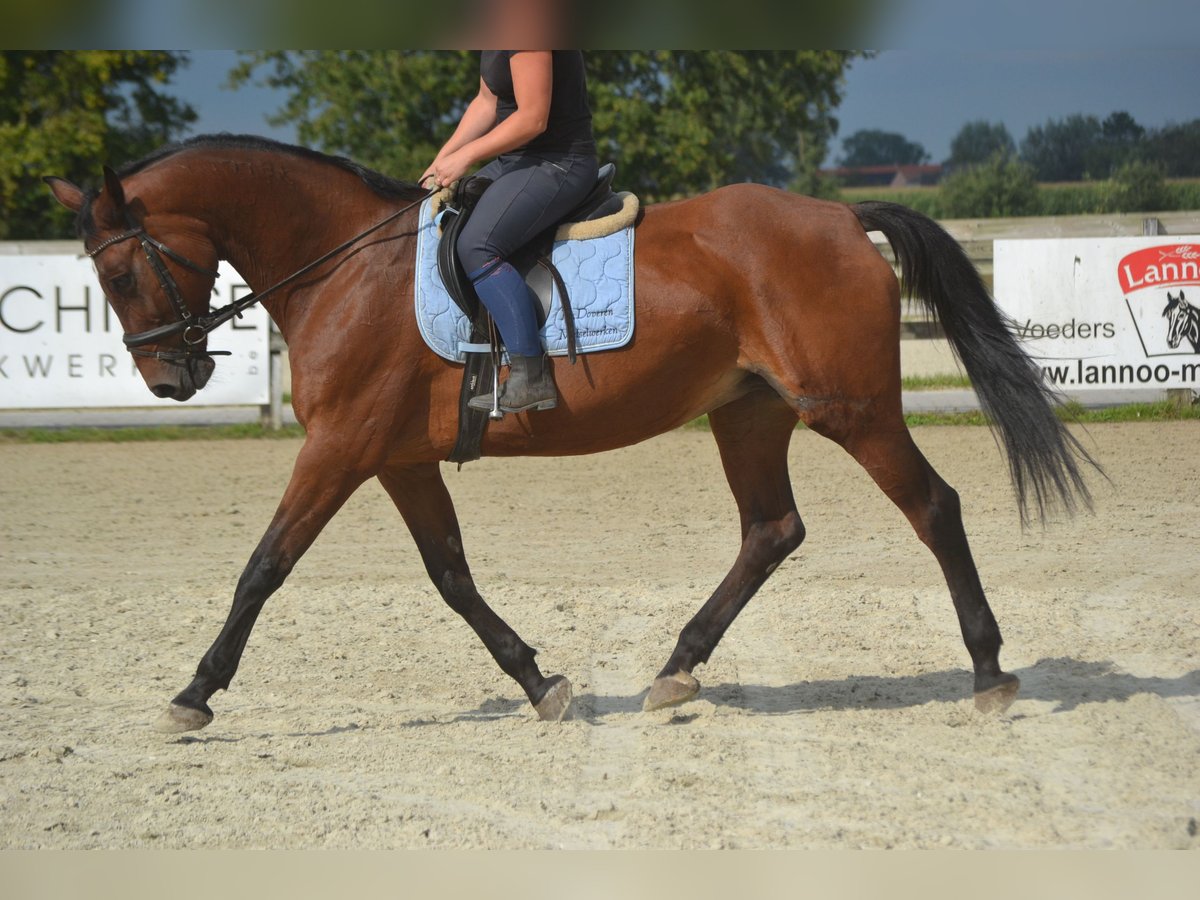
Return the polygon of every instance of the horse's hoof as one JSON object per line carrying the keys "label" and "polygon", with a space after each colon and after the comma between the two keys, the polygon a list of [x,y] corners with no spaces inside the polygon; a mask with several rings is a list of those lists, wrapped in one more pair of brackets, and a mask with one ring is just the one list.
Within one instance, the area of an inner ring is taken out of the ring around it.
{"label": "horse's hoof", "polygon": [[699,693],[700,683],[689,673],[680,671],[670,675],[657,678],[653,684],[643,704],[644,711],[651,711],[683,703],[695,697]]}
{"label": "horse's hoof", "polygon": [[201,729],[210,723],[214,717],[212,713],[191,708],[172,703],[158,718],[154,724],[155,730],[162,733],[179,733]]}
{"label": "horse's hoof", "polygon": [[565,676],[557,675],[549,679],[551,685],[538,703],[534,707],[541,721],[561,721],[567,716],[572,700],[572,689],[569,681]]}
{"label": "horse's hoof", "polygon": [[976,711],[987,714],[995,714],[1002,713],[1008,709],[1016,699],[1020,685],[1019,679],[1014,675],[1006,673],[1002,676],[1000,683],[985,690],[976,692],[974,696]]}

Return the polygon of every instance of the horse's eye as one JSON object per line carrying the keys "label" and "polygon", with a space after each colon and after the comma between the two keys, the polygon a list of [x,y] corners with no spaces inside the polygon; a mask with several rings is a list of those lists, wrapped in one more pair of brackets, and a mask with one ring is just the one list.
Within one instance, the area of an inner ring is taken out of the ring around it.
{"label": "horse's eye", "polygon": [[124,273],[111,279],[110,284],[115,292],[123,294],[130,292],[135,285],[135,279],[132,273]]}

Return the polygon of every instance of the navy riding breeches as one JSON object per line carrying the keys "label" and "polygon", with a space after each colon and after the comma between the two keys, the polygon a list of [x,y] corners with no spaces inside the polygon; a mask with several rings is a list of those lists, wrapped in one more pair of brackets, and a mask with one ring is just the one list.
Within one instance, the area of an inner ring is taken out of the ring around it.
{"label": "navy riding breeches", "polygon": [[539,234],[559,221],[584,199],[595,184],[598,168],[595,155],[545,154],[510,154],[499,157],[478,172],[479,176],[491,178],[493,182],[482,195],[459,237],[457,251],[467,273],[476,273],[498,260],[504,261]]}

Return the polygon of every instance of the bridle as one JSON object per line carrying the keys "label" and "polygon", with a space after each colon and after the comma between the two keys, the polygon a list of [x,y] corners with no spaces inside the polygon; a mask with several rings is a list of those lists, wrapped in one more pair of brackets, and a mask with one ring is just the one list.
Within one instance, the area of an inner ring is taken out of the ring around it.
{"label": "bridle", "polygon": [[[163,291],[168,298],[177,316],[177,321],[138,333],[123,335],[123,342],[132,355],[174,362],[189,362],[192,358],[231,355],[230,351],[214,351],[201,348],[210,332],[231,319],[241,316],[244,310],[258,303],[270,294],[295,280],[423,202],[440,189],[436,187],[427,191],[419,198],[324,254],[263,291],[249,295],[204,315],[194,315],[184,300],[176,282],[162,257],[166,257],[185,267],[215,280],[219,273],[198,264],[152,237],[139,225],[132,225],[128,230],[105,240],[86,254],[93,259],[106,248],[129,239],[137,238]],[[156,343],[181,333],[184,349],[151,351],[138,349],[147,344]]]}
{"label": "bridle", "polygon": [[[184,301],[175,280],[162,258],[162,254],[190,269],[215,280],[219,276],[219,272],[201,266],[147,234],[141,226],[137,226],[105,240],[86,254],[93,259],[109,246],[134,238],[138,239],[145,255],[159,283],[174,309],[179,321],[135,334],[125,334],[122,339],[132,355],[172,361],[186,360],[195,356],[230,355],[230,351],[209,351],[198,349],[213,326],[206,321],[212,316],[195,316]],[[155,342],[182,332],[185,347],[181,350],[151,351],[136,349],[143,345]]]}

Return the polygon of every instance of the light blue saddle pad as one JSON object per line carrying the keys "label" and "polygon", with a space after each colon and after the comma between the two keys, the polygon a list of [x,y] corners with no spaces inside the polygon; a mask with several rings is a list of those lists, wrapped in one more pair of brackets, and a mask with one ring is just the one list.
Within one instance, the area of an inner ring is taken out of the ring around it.
{"label": "light blue saddle pad", "polygon": [[[633,283],[634,227],[628,227],[618,232],[598,239],[555,241],[551,258],[566,283],[574,318],[578,353],[621,348],[631,340],[634,326]],[[445,289],[437,265],[438,226],[431,215],[432,200],[426,200],[420,211],[414,284],[416,316],[421,335],[434,352],[452,362],[464,362],[463,344],[469,341],[471,325]],[[543,345],[550,355],[567,355],[566,332],[559,293],[555,285],[546,322],[540,333]]]}

